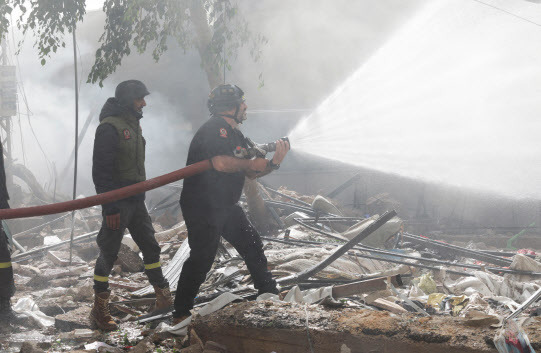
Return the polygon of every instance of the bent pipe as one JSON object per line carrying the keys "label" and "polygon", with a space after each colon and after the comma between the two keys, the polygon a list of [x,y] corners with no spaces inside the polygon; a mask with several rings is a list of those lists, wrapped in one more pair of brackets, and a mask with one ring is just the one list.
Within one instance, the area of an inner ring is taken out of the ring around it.
{"label": "bent pipe", "polygon": [[0,219],[6,219],[23,218],[61,213],[108,203],[122,199],[186,178],[203,172],[212,169],[212,165],[210,160],[204,160],[185,167],[176,171],[125,187],[104,193],[80,199],[73,200],[52,204],[38,206],[10,209],[0,209]]}

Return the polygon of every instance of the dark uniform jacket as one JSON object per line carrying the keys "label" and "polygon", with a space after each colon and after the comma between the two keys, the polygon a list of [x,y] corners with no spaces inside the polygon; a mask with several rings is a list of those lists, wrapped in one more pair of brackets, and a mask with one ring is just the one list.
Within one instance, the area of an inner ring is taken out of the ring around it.
{"label": "dark uniform jacket", "polygon": [[[242,193],[245,177],[244,172],[226,173],[210,170],[185,179],[184,182],[180,201],[183,212],[217,210],[227,208],[237,203]],[[187,160],[188,165],[220,155],[234,156],[234,152],[237,147],[247,148],[244,136],[238,129],[233,129],[222,117],[211,117],[196,133],[190,145]]]}
{"label": "dark uniform jacket", "polygon": [[[96,131],[93,154],[93,162],[92,175],[97,193],[103,193],[146,180],[146,175],[144,166],[145,156],[145,143],[139,123],[141,116],[137,116],[119,104],[115,98],[109,98],[102,108],[99,118],[101,122]],[[119,212],[117,201],[103,205],[103,210],[106,215],[115,214]],[[132,201],[145,200],[145,193],[141,193],[123,200]]]}

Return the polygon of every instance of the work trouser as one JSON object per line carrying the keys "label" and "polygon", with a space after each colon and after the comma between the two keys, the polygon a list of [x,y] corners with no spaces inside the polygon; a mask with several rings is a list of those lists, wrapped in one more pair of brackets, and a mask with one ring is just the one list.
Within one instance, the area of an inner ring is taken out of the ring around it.
{"label": "work trouser", "polygon": [[194,304],[194,299],[212,266],[219,244],[221,235],[234,247],[245,261],[254,282],[254,286],[260,293],[278,293],[276,283],[267,267],[267,260],[264,254],[263,247],[259,234],[246,217],[245,213],[238,204],[225,209],[208,212],[190,210],[183,208],[183,215],[187,226],[190,249],[190,256],[183,265],[178,284],[174,305],[175,310],[174,317],[188,315]]}
{"label": "work trouser", "polygon": [[9,249],[7,236],[4,231],[0,222],[0,297],[4,298],[8,298],[12,297],[15,291],[13,270],[11,262],[11,255]]}
{"label": "work trouser", "polygon": [[143,200],[136,201],[121,201],[117,203],[120,210],[120,227],[116,230],[112,230],[107,227],[105,214],[103,216],[103,223],[97,237],[97,242],[100,252],[96,264],[94,272],[94,289],[98,292],[107,291],[109,286],[108,282],[108,278],[118,255],[125,229],[128,229],[133,239],[138,246],[142,253],[145,266],[145,271],[151,284],[163,288],[168,286],[168,282],[164,277],[161,269],[160,256],[161,249],[154,236],[155,232],[149,215]]}

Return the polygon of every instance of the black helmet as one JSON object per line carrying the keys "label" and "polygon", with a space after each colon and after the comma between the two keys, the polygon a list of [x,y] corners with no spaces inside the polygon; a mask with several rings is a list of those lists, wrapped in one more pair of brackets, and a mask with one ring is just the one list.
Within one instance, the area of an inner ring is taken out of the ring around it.
{"label": "black helmet", "polygon": [[144,83],[138,80],[129,80],[121,82],[117,86],[115,92],[115,97],[118,101],[120,105],[127,107],[131,107],[134,100],[142,98],[150,94],[147,89]]}
{"label": "black helmet", "polygon": [[227,116],[235,119],[241,104],[245,101],[244,93],[241,88],[235,85],[227,84],[223,84],[214,88],[209,95],[207,106],[209,110],[212,115],[216,115],[219,113],[235,108],[237,110],[233,116]]}

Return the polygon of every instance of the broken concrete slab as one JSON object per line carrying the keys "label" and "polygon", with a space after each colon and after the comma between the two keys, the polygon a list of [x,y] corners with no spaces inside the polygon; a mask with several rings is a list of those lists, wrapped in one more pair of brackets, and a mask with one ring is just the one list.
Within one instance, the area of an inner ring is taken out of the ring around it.
{"label": "broken concrete slab", "polygon": [[56,265],[61,267],[73,265],[82,265],[87,263],[84,261],[76,255],[72,254],[71,265],[70,262],[70,256],[68,251],[54,251],[52,250],[47,252],[47,258],[53,262]]}
{"label": "broken concrete slab", "polygon": [[144,265],[143,261],[136,252],[135,252],[126,245],[125,244],[121,244],[120,250],[118,254],[118,260],[114,263],[120,265],[123,271],[131,273],[136,272],[140,272],[144,270]]}
{"label": "broken concrete slab", "polygon": [[213,341],[206,341],[204,347],[204,353],[227,353],[228,351],[226,346],[220,344]]}
{"label": "broken concrete slab", "polygon": [[389,301],[382,298],[378,298],[371,303],[371,305],[375,306],[381,309],[387,310],[393,313],[398,314],[408,313],[408,311],[399,305]]}
{"label": "broken concrete slab", "polygon": [[21,346],[20,353],[45,353],[45,351],[38,347],[36,342],[24,342]]}
{"label": "broken concrete slab", "polygon": [[[313,347],[317,347],[317,352],[341,352],[343,344],[352,352],[360,353],[369,352],[396,352],[399,345],[401,352],[483,353],[496,352],[492,342],[494,331],[484,327],[468,327],[461,324],[461,319],[450,317],[435,317],[421,320],[412,314],[395,315],[391,313],[351,308],[344,310],[320,309],[316,306],[308,306],[306,313],[304,306],[287,304],[246,302],[234,304],[204,317],[195,316],[191,324],[203,341],[211,340],[220,342],[234,352],[301,352],[310,351],[307,335],[306,323],[308,319],[309,334]],[[535,326],[528,325],[525,329],[533,346],[541,343],[541,333],[537,333]]]}
{"label": "broken concrete slab", "polygon": [[90,329],[89,315],[91,310],[89,306],[84,305],[72,311],[59,315],[55,316],[55,326],[58,330],[66,332],[70,332],[76,329]]}
{"label": "broken concrete slab", "polygon": [[181,349],[182,353],[201,353],[203,352],[203,348],[199,345],[197,343],[186,348]]}
{"label": "broken concrete slab", "polygon": [[320,195],[319,195],[317,196],[316,196],[311,205],[313,210],[319,213],[324,214],[326,213],[341,216],[343,215],[341,211],[330,201],[324,197]]}
{"label": "broken concrete slab", "polygon": [[148,338],[145,338],[136,345],[131,352],[134,353],[149,353],[154,352],[155,346]]}

